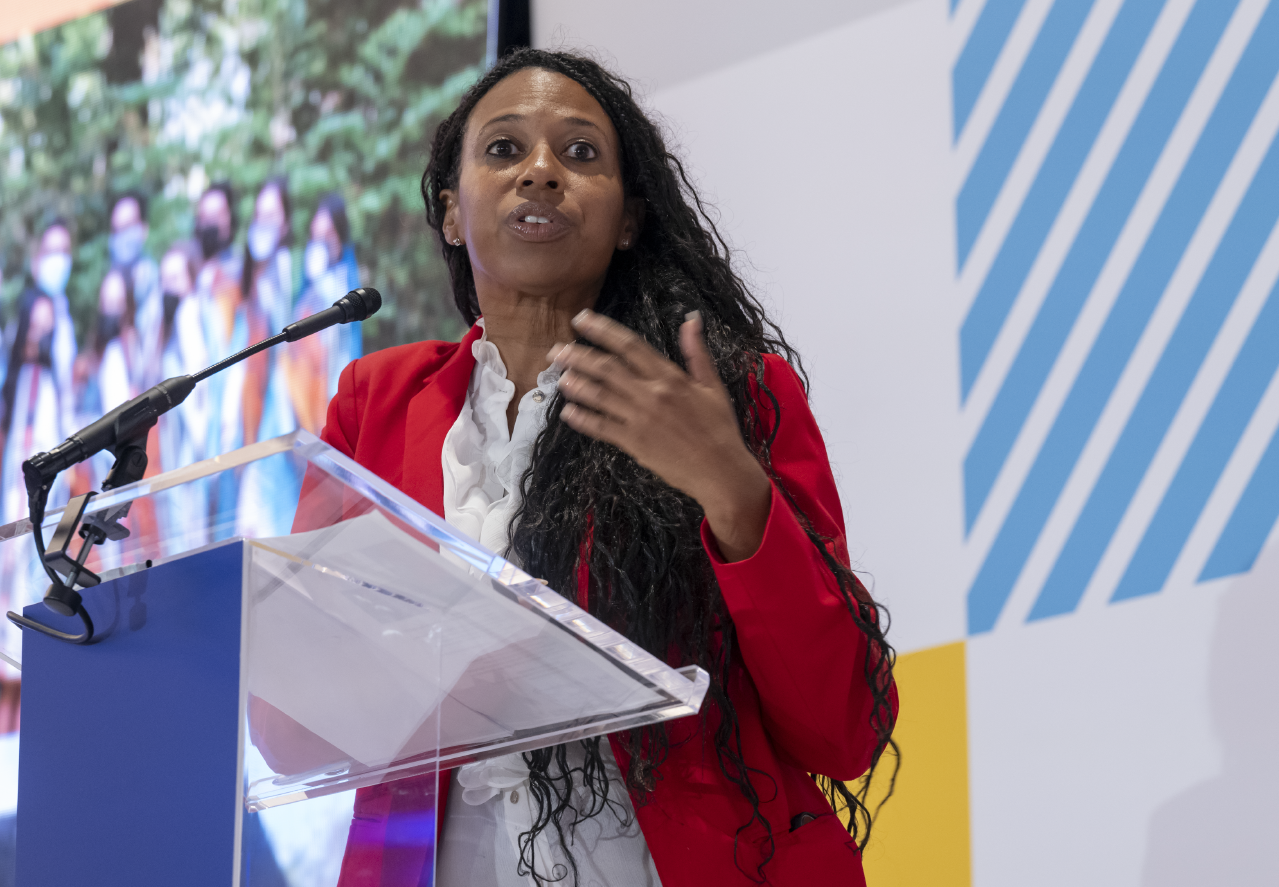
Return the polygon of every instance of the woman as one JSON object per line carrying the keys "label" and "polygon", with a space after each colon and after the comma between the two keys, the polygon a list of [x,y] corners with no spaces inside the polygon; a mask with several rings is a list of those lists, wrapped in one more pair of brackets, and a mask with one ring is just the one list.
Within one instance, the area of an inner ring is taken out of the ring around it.
{"label": "woman", "polygon": [[[243,265],[244,299],[235,317],[235,342],[257,342],[282,330],[291,316],[293,284],[291,207],[285,177],[274,177],[261,186],[255,201],[253,216],[248,227]],[[243,427],[238,446],[283,435],[298,426],[289,394],[286,368],[279,352],[269,349],[241,363],[239,406]],[[285,504],[296,500],[301,482],[286,460],[251,463],[239,479],[235,517],[236,533],[267,537],[288,531],[292,514]],[[229,396],[223,407],[223,422],[232,420],[228,408],[234,399]],[[247,339],[238,338],[247,329]]]}
{"label": "woman", "polygon": [[141,362],[142,344],[135,325],[135,300],[129,280],[121,270],[112,268],[105,275],[99,289],[99,306],[87,348],[77,358],[74,374],[76,390],[80,393],[76,420],[80,425],[87,424],[139,393],[143,382]]}
{"label": "woman", "polygon": [[[21,465],[28,457],[58,444],[69,431],[62,419],[66,412],[62,402],[71,395],[62,388],[54,365],[58,319],[54,300],[40,289],[29,287],[20,295],[16,328],[0,404],[0,427],[3,455],[0,479],[0,525],[28,516],[27,498]],[[60,480],[55,486],[60,495],[56,500],[52,491],[49,499],[60,504],[65,492],[65,482]]]}
{"label": "woman", "polygon": [[[243,267],[244,300],[236,312],[234,337],[238,337],[242,324],[247,333],[247,342],[257,342],[282,330],[289,321],[292,306],[293,276],[290,248],[293,242],[287,186],[283,176],[267,180],[258,193],[247,233]],[[286,433],[296,425],[287,394],[287,387],[273,351],[269,350],[245,360],[241,405],[243,420],[242,440],[244,444]]]}
{"label": "woman", "polygon": [[[159,264],[159,281],[162,294],[162,312],[157,350],[159,357],[157,376],[160,380],[197,372],[209,364],[200,303],[194,294],[202,257],[198,245],[192,241],[178,241],[164,253]],[[191,465],[204,458],[209,426],[209,401],[206,386],[198,385],[187,399],[175,409],[159,417],[156,433],[149,436],[159,449],[156,463],[164,473]],[[209,542],[210,488],[206,481],[193,481],[172,488],[156,502],[165,537],[188,549]]]}
{"label": "woman", "polygon": [[[429,222],[441,239],[459,309],[475,325],[460,343],[418,343],[369,355],[345,369],[323,433],[330,443],[567,594],[649,650],[666,652],[672,664],[698,663],[713,676],[704,714],[662,726],[475,765],[442,777],[438,884],[600,883],[681,885],[862,883],[859,852],[870,826],[862,801],[837,781],[860,778],[888,745],[897,704],[881,613],[849,569],[840,507],[825,452],[787,345],[735,274],[680,167],[622,82],[590,61],[566,54],[523,50],[506,57],[477,83],[437,131],[422,187]],[[416,884],[427,859],[395,843],[396,821],[422,802],[407,780],[359,792],[341,884]],[[849,833],[832,812],[831,801],[853,809]]]}
{"label": "woman", "polygon": [[[24,460],[61,442],[69,431],[61,419],[66,413],[61,403],[70,396],[60,385],[56,366],[58,313],[55,301],[37,285],[26,288],[19,298],[16,326],[0,403],[0,526],[27,517],[29,512],[26,488],[21,467]],[[32,547],[11,544],[0,547],[0,606],[17,610],[40,599],[49,582]],[[68,493],[68,480],[64,474],[54,484],[48,497],[56,506],[65,503]],[[4,649],[21,649],[20,633],[5,625],[3,635]]]}
{"label": "woman", "polygon": [[[135,325],[135,301],[129,277],[119,268],[111,268],[104,277],[99,289],[99,305],[87,346],[77,357],[73,374],[76,397],[76,427],[83,427],[140,393],[144,375],[142,352],[144,347]],[[109,452],[101,452],[72,471],[72,486],[76,489],[94,489],[103,481],[114,463],[114,457]]]}
{"label": "woman", "polygon": [[[304,252],[305,285],[295,306],[293,320],[297,321],[329,307],[349,291],[361,286],[345,203],[340,194],[330,193],[321,198],[309,226],[309,239]],[[361,327],[355,324],[341,324],[288,345],[282,359],[298,426],[317,434],[321,429],[328,402],[336,391],[340,370],[362,354]]]}

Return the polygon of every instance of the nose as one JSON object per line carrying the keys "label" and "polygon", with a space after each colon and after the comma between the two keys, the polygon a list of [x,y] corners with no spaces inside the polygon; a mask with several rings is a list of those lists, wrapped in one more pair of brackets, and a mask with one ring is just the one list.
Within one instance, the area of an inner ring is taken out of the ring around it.
{"label": "nose", "polygon": [[526,189],[539,190],[544,189],[554,191],[559,189],[561,184],[561,171],[553,151],[547,143],[541,143],[529,154],[525,165],[521,172],[519,180],[521,190]]}

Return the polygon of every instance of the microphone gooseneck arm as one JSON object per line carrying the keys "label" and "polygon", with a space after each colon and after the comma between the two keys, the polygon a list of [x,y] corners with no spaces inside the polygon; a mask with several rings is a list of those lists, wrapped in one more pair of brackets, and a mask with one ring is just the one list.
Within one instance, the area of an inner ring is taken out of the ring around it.
{"label": "microphone gooseneck arm", "polygon": [[194,384],[204,380],[256,354],[282,342],[289,341],[283,331],[246,348],[224,359],[213,364],[190,377]]}
{"label": "microphone gooseneck arm", "polygon": [[[41,624],[13,612],[6,614],[12,622],[61,640],[82,645],[93,640],[94,626],[74,585],[96,585],[101,580],[84,566],[90,546],[111,539],[126,537],[129,531],[117,522],[128,513],[129,502],[105,515],[81,519],[93,492],[72,498],[53,538],[52,551],[45,548],[42,525],[49,492],[58,473],[105,450],[116,456],[115,464],[102,485],[104,492],[142,479],[147,466],[146,436],[161,416],[184,402],[197,383],[282,342],[293,342],[337,324],[363,320],[380,309],[383,300],[374,288],[359,288],[349,292],[330,307],[285,327],[281,332],[244,349],[192,375],[183,375],[167,379],[69,436],[64,442],[48,451],[34,455],[22,464],[28,495],[33,538],[40,562],[52,583],[43,600],[51,610],[65,616],[79,615],[85,630],[74,635]],[[68,549],[77,530],[84,543],[74,557]]]}

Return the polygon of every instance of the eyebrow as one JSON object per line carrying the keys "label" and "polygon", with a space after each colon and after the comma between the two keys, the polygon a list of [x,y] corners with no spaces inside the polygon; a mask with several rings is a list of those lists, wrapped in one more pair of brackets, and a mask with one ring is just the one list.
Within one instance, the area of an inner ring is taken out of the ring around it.
{"label": "eyebrow", "polygon": [[[526,115],[515,113],[510,113],[490,119],[482,128],[487,128],[495,124],[507,122],[521,122],[526,119]],[[563,122],[575,125],[591,127],[602,132],[601,128],[597,124],[590,120],[578,117],[565,117]]]}

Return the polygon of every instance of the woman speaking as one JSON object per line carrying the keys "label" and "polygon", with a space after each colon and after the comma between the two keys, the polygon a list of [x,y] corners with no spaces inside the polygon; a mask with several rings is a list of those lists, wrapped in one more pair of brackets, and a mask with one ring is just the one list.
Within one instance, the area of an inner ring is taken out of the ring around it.
{"label": "woman speaking", "polygon": [[[634,102],[628,85],[589,60],[565,53],[521,50],[500,59],[438,128],[422,183],[427,219],[441,241],[457,306],[472,327],[460,343],[424,342],[377,352],[348,365],[328,412],[323,439],[523,567],[674,666],[698,664],[712,676],[704,712],[672,723],[473,764],[441,776],[437,880],[442,887],[537,885],[825,885],[863,883],[860,854],[871,829],[864,788],[846,787],[873,768],[890,742],[897,704],[883,614],[849,568],[841,506],[793,351],[730,266],[728,251],[659,130]],[[429,883],[429,855],[406,852],[392,822],[408,791],[391,784],[360,790],[340,882],[344,887]]]}

